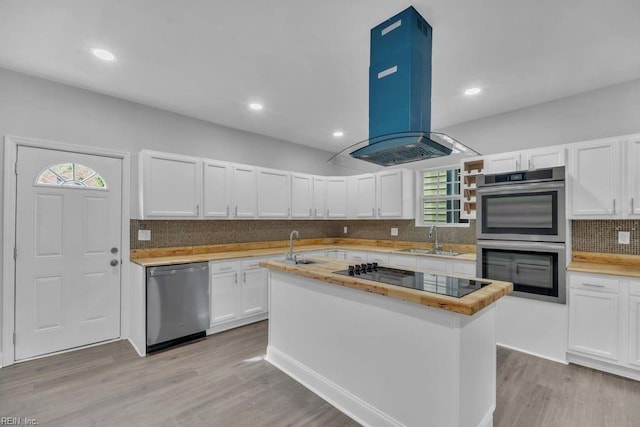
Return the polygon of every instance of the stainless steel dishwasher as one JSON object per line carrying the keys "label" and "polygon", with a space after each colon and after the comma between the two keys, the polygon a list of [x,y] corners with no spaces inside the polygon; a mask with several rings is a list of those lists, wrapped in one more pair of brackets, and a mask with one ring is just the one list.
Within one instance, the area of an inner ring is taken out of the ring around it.
{"label": "stainless steel dishwasher", "polygon": [[146,341],[147,353],[158,350],[205,336],[210,320],[210,310],[208,262],[152,267],[147,268],[146,275]]}

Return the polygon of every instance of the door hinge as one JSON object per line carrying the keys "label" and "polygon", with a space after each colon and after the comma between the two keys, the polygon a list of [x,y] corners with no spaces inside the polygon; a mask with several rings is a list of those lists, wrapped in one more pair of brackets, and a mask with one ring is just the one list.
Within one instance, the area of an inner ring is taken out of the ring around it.
{"label": "door hinge", "polygon": [[17,260],[17,247],[14,246],[13,254],[14,260]]}
{"label": "door hinge", "polygon": [[13,343],[15,346],[16,342],[16,334],[14,331],[13,336]]}

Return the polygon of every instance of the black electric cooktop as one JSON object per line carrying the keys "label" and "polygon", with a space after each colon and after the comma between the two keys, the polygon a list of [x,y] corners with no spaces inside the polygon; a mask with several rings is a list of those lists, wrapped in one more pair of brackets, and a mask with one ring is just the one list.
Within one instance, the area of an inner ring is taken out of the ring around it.
{"label": "black electric cooktop", "polygon": [[369,264],[350,265],[347,270],[334,271],[335,274],[350,276],[402,287],[459,298],[471,293],[489,284],[489,282],[459,278],[424,272],[418,272],[394,268],[379,266],[375,263],[367,263]]}

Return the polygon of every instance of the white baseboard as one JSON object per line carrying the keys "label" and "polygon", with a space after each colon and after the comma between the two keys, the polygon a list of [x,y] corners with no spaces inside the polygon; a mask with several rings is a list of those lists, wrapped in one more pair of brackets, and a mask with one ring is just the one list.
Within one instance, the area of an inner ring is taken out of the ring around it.
{"label": "white baseboard", "polygon": [[488,413],[485,415],[479,424],[478,427],[493,427],[493,415],[495,410],[495,406],[492,406]]}
{"label": "white baseboard", "polygon": [[497,343],[497,347],[498,346],[523,353],[531,355],[536,357],[541,358],[566,365],[568,365],[568,360],[564,360],[550,357],[545,355],[533,352],[505,344]]}
{"label": "white baseboard", "polygon": [[268,319],[268,313],[262,313],[248,317],[239,319],[237,319],[223,323],[212,326],[205,331],[207,335],[225,331],[231,329]]}
{"label": "white baseboard", "polygon": [[144,357],[146,356],[146,352],[145,351],[141,351],[130,338],[127,338],[127,342],[128,340],[130,344],[139,355],[139,356]]}
{"label": "white baseboard", "polygon": [[356,396],[329,380],[272,346],[268,346],[265,359],[270,363],[325,400],[336,408],[364,426],[404,426],[401,423],[360,399]]}
{"label": "white baseboard", "polygon": [[603,371],[612,374],[632,379],[640,382],[640,371],[634,369],[616,365],[606,362],[593,359],[586,356],[570,353],[568,353],[568,359],[570,363],[572,363],[593,369]]}

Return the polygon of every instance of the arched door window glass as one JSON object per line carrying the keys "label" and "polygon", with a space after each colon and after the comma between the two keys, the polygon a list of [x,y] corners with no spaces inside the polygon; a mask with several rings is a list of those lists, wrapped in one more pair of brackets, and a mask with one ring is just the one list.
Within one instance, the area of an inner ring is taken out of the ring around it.
{"label": "arched door window glass", "polygon": [[36,180],[36,185],[55,186],[63,186],[80,187],[98,189],[107,189],[106,183],[102,176],[92,169],[84,165],[77,163],[61,163],[45,168],[38,176]]}

